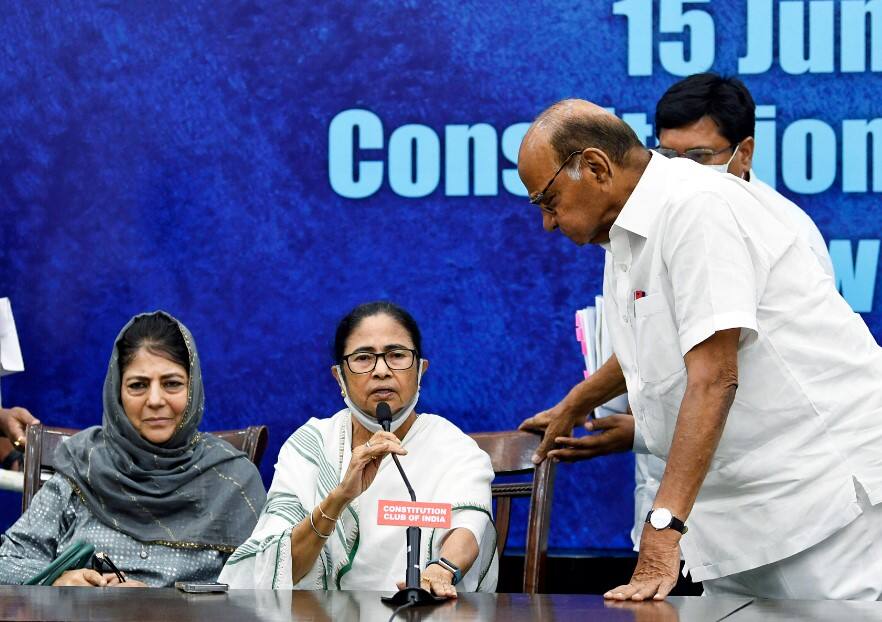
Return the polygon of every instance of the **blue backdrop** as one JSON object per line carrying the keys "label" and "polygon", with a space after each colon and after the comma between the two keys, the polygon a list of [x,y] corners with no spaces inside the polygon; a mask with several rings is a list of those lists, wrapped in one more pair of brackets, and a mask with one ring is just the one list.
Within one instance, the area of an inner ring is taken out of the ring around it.
{"label": "blue backdrop", "polygon": [[[551,102],[576,95],[616,109],[651,145],[654,102],[679,76],[708,69],[743,76],[759,106],[757,172],[806,209],[830,243],[842,292],[879,337],[882,327],[877,290],[882,180],[882,127],[877,93],[882,60],[882,9],[861,2],[736,2],[623,0],[619,2],[338,1],[68,2],[5,2],[0,24],[0,293],[12,299],[27,370],[3,381],[4,404],[23,404],[48,423],[83,427],[100,422],[101,388],[114,336],[134,313],[163,307],[191,328],[203,357],[207,399],[206,430],[266,423],[272,432],[262,471],[268,486],[279,444],[309,416],[328,416],[342,405],[330,372],[330,344],[336,320],[357,302],[390,298],[411,310],[425,331],[425,355],[433,362],[425,381],[421,410],[443,414],[468,431],[507,429],[558,400],[583,374],[573,327],[573,310],[588,304],[601,287],[602,253],[542,232],[539,214],[527,204],[514,172],[517,146],[528,121]],[[562,548],[629,548],[633,461],[620,455],[559,469],[551,546]],[[17,498],[0,510],[0,527],[15,519]]]}

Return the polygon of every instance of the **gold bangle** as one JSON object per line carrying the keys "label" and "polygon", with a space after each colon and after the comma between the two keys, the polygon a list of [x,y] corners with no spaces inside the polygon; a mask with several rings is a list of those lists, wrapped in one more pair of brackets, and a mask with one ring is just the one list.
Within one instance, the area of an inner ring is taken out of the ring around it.
{"label": "gold bangle", "polygon": [[333,530],[329,533],[327,535],[323,534],[317,530],[316,525],[315,527],[313,516],[314,512],[310,512],[309,517],[310,524],[312,529],[317,536],[323,539],[327,539],[333,534]]}
{"label": "gold bangle", "polygon": [[332,517],[324,513],[324,512],[319,502],[317,506],[322,517],[327,520],[336,523],[336,522],[339,518],[339,516],[335,517]]}

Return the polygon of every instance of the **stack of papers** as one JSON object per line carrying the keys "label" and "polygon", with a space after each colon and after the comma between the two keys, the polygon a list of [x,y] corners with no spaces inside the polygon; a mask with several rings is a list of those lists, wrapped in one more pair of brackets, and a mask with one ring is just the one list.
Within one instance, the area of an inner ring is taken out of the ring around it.
{"label": "stack of papers", "polygon": [[[595,305],[578,310],[575,315],[576,329],[576,337],[580,343],[585,364],[584,378],[587,378],[612,356],[613,352],[610,338],[603,312],[603,296],[595,296]],[[627,412],[628,403],[626,395],[622,395],[595,409],[595,417],[601,417],[617,413]]]}

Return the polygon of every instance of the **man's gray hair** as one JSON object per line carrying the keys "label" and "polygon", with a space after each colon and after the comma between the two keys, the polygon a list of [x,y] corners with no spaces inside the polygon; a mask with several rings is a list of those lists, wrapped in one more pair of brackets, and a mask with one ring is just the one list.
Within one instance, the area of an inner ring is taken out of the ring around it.
{"label": "man's gray hair", "polygon": [[[612,162],[620,166],[627,166],[629,153],[635,148],[643,148],[642,144],[632,129],[620,119],[611,114],[588,114],[574,107],[572,100],[564,100],[554,104],[537,117],[533,125],[535,129],[544,129],[548,134],[549,142],[557,157],[558,164],[562,163],[571,153],[589,148],[596,148],[606,153]],[[574,157],[575,162],[566,171],[573,179],[578,179],[580,175],[578,157]]]}

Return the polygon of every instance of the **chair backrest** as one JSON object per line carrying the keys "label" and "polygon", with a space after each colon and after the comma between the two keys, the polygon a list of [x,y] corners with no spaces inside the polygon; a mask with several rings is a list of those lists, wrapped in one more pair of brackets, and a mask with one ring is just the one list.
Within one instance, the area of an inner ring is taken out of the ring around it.
{"label": "chair backrest", "polygon": [[532,462],[532,457],[542,437],[525,431],[476,433],[470,435],[489,456],[496,476],[533,473],[532,481],[512,483],[492,483],[492,493],[496,503],[495,519],[497,534],[497,547],[500,559],[504,551],[509,531],[511,512],[511,502],[513,497],[530,497],[524,569],[523,592],[528,593],[538,593],[543,590],[547,557],[547,546],[554,481],[555,463],[547,459],[537,467]]}
{"label": "chair backrest", "polygon": [[216,436],[230,443],[232,446],[246,454],[253,463],[259,468],[261,460],[266,448],[268,441],[268,430],[266,425],[258,425],[240,429],[211,432]]}
{"label": "chair backrest", "polygon": [[[26,511],[38,490],[55,472],[54,454],[57,447],[66,439],[79,431],[78,429],[45,426],[41,424],[29,425],[27,431],[24,468],[24,482],[22,498],[22,512]],[[266,447],[268,439],[267,426],[261,425],[248,427],[243,429],[214,432],[212,434],[226,441],[247,455],[252,462],[258,466]]]}

